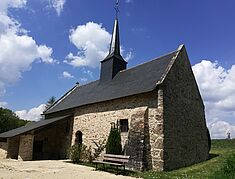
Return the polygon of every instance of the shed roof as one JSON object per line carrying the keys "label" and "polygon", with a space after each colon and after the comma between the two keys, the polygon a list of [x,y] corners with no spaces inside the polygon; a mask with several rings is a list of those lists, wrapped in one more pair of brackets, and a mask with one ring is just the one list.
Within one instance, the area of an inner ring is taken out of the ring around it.
{"label": "shed roof", "polygon": [[8,131],[0,134],[0,138],[8,138],[16,136],[22,134],[29,132],[33,130],[38,129],[45,126],[59,121],[69,117],[69,115],[65,116],[64,116],[48,119],[49,120],[44,120],[36,122],[32,122],[24,126]]}
{"label": "shed roof", "polygon": [[99,83],[101,82],[99,80],[80,86],[75,86],[46,111],[45,110],[44,114],[48,114],[81,106],[115,99],[128,96],[142,93],[149,92],[155,89],[158,84],[160,84],[167,73],[170,66],[173,61],[182,47],[181,45],[177,50],[153,60],[139,65],[135,67],[125,70],[119,72],[111,81]]}

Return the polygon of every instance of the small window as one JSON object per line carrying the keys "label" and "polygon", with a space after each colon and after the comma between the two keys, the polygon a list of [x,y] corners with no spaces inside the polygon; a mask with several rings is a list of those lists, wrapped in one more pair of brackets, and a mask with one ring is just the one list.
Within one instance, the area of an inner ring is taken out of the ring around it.
{"label": "small window", "polygon": [[121,119],[120,122],[120,131],[123,132],[128,132],[129,129],[128,124],[128,119]]}

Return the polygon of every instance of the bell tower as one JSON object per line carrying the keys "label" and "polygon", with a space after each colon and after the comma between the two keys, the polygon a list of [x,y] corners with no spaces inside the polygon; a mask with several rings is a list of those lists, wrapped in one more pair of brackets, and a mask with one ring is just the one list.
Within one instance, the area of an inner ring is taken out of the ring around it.
{"label": "bell tower", "polygon": [[118,10],[118,4],[119,2],[117,0],[116,5],[116,18],[114,22],[114,24],[111,42],[110,46],[109,53],[105,59],[101,61],[101,67],[100,78],[100,82],[104,82],[112,80],[115,76],[116,74],[122,70],[126,69],[127,65],[127,63],[123,58],[121,55],[120,50],[120,42],[119,33],[118,16],[117,18]]}

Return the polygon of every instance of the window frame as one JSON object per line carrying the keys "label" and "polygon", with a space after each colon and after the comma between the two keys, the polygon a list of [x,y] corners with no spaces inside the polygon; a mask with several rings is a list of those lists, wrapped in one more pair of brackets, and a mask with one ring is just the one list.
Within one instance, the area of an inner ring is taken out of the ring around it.
{"label": "window frame", "polygon": [[120,119],[119,122],[119,128],[121,133],[125,133],[129,132],[129,120],[127,119]]}

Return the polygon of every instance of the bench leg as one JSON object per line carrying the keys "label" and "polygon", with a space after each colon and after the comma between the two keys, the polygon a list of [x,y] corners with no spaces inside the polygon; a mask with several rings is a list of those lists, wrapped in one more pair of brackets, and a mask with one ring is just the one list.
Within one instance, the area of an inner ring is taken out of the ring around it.
{"label": "bench leg", "polygon": [[105,171],[105,164],[103,162],[103,168]]}
{"label": "bench leg", "polygon": [[97,162],[96,164],[96,171],[97,169]]}

